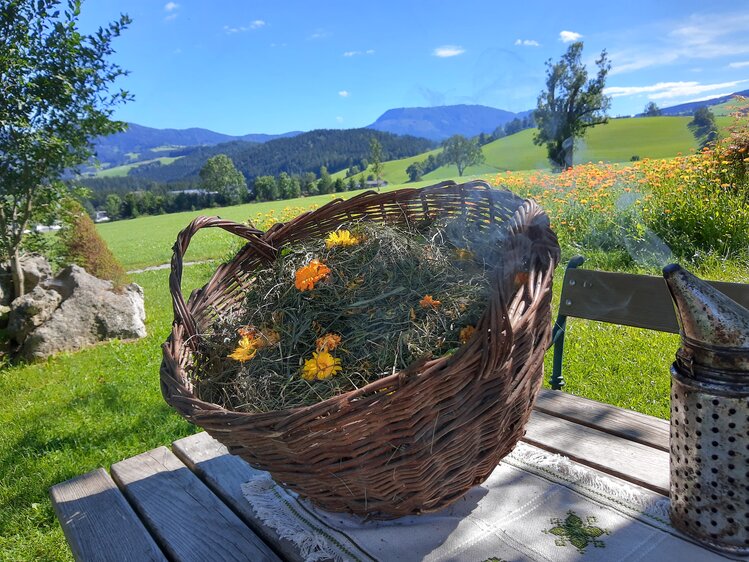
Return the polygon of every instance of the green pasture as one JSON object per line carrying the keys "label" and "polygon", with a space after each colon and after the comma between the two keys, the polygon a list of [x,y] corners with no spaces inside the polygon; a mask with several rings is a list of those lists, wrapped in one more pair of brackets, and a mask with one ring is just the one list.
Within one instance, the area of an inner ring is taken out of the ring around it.
{"label": "green pasture", "polygon": [[[64,353],[37,364],[6,366],[0,372],[0,531],[0,559],[18,561],[66,561],[73,560],[48,498],[48,488],[59,482],[191,434],[198,430],[185,422],[164,403],[159,388],[160,345],[168,335],[172,318],[167,269],[133,274],[131,278],[145,289],[148,337],[135,342],[111,341],[77,353]],[[564,369],[568,392],[667,419],[669,410],[669,365],[679,344],[677,336],[572,319],[568,325]],[[253,219],[271,220],[294,210],[324,204],[339,195],[349,197],[357,192],[338,194],[136,219],[99,225],[100,232],[128,270],[167,263],[176,234],[199,214],[215,214],[238,221]],[[225,257],[232,244],[231,236],[203,231],[197,235],[186,259],[196,261]],[[738,264],[716,260],[695,272],[707,278],[749,282],[749,272]],[[655,273],[653,269],[636,268],[613,253],[600,252],[589,255],[585,267]],[[207,281],[217,264],[211,263],[185,267],[183,291],[187,294]],[[564,263],[579,250],[567,246],[555,278],[553,311],[556,315]],[[546,354],[547,380],[551,367],[551,353]]]}
{"label": "green pasture", "polygon": [[167,165],[183,157],[179,156],[177,157],[163,157],[140,161],[129,164],[98,170],[94,175],[94,177],[122,177],[127,176],[130,170],[150,163],[159,162],[163,165]]}
{"label": "green pasture", "polygon": [[[611,119],[607,124],[591,128],[583,139],[578,141],[574,156],[576,164],[591,162],[628,162],[635,156],[641,158],[661,159],[694,152],[698,144],[687,126],[692,117],[661,117]],[[534,129],[528,129],[484,145],[482,149],[486,163],[468,168],[463,175],[469,177],[509,170],[514,171],[549,168],[545,147],[533,145]],[[429,154],[439,154],[440,148],[427,153],[409,158],[384,162],[383,178],[392,183],[404,183],[409,180],[405,170],[412,162],[424,160]],[[424,176],[425,180],[439,181],[458,176],[456,165],[441,167]],[[720,128],[725,129],[731,120],[727,117],[719,116],[715,119]],[[339,172],[332,177],[345,176],[345,172]],[[722,110],[721,115],[726,114],[728,110]]]}

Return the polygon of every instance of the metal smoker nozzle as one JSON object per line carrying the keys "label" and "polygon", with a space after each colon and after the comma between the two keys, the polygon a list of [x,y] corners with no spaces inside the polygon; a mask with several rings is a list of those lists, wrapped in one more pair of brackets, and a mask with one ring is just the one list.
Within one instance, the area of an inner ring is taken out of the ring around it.
{"label": "metal smoker nozzle", "polygon": [[[732,371],[737,370],[749,371],[749,310],[739,304],[712,286],[676,264],[670,264],[663,269],[663,274],[673,299],[684,345],[695,350],[694,361],[708,367],[725,367]],[[722,349],[733,355],[727,365],[721,355]],[[746,354],[736,353],[745,350]]]}

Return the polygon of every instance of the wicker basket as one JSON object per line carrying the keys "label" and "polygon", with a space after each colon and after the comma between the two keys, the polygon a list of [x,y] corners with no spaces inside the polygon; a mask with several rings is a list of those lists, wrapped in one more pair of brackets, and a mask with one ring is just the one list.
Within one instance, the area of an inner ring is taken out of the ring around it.
{"label": "wicker basket", "polygon": [[[346,201],[337,200],[264,232],[217,218],[199,217],[178,235],[170,280],[175,316],[172,333],[164,345],[160,384],[165,400],[189,421],[199,426],[254,467],[271,472],[275,480],[326,509],[386,518],[435,511],[457,500],[472,487],[484,481],[522,435],[543,376],[543,357],[550,341],[550,310],[552,273],[559,259],[559,247],[546,215],[535,203],[480,182],[460,184],[445,182],[436,186],[383,193],[367,192]],[[480,230],[499,223],[503,236],[500,264],[492,271],[488,306],[472,338],[452,356],[429,360],[350,392],[307,407],[256,414],[233,412],[198,399],[189,380],[189,367],[199,337],[219,314],[242,302],[245,292],[252,289],[253,270],[275,258],[284,244],[328,233],[344,222],[361,219],[399,223],[432,220],[437,216],[464,217],[468,224]],[[232,261],[219,267],[206,286],[193,292],[186,304],[181,293],[182,259],[193,234],[206,227],[219,227],[249,240]]]}

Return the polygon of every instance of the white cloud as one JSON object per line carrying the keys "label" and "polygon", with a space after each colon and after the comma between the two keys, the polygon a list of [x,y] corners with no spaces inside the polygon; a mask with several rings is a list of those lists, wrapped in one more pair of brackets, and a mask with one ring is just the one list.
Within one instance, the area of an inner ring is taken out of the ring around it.
{"label": "white cloud", "polygon": [[629,30],[629,44],[641,46],[611,52],[612,68],[609,75],[615,75],[647,68],[695,60],[708,60],[724,57],[734,57],[749,54],[749,37],[745,31],[749,26],[749,13],[725,13],[721,14],[700,14],[685,18],[669,26],[660,24]]}
{"label": "white cloud", "polygon": [[523,46],[540,47],[540,43],[538,41],[530,39],[517,39],[514,43],[514,45],[519,46]]}
{"label": "white cloud", "polygon": [[339,97],[340,96],[346,98],[350,96],[350,93],[346,90],[342,90],[338,92]]}
{"label": "white cloud", "polygon": [[329,36],[330,34],[326,30],[322,29],[316,29],[309,37],[309,39],[315,40],[317,39],[321,39]]}
{"label": "white cloud", "polygon": [[433,54],[435,56],[442,58],[457,56],[465,53],[465,49],[463,47],[454,45],[444,45],[434,49]]}
{"label": "white cloud", "polygon": [[733,62],[728,64],[728,67],[731,68],[735,69],[749,67],[749,61],[742,61],[738,62]]}
{"label": "white cloud", "polygon": [[[622,97],[647,94],[647,98],[652,100],[680,98],[682,97],[699,95],[705,92],[734,87],[749,80],[740,80],[738,81],[727,82],[712,84],[702,84],[695,81],[683,82],[662,82],[647,86],[615,87],[611,87],[605,88],[604,93],[613,97]],[[708,99],[712,97],[717,97],[724,94],[712,94],[702,99]]]}
{"label": "white cloud", "polygon": [[267,23],[263,20],[258,19],[251,22],[246,26],[230,26],[226,25],[222,28],[226,34],[242,33],[259,29],[267,25]]}
{"label": "white cloud", "polygon": [[344,57],[352,57],[362,55],[371,55],[375,53],[375,49],[369,49],[365,51],[354,50],[350,51],[345,51],[343,54]]}
{"label": "white cloud", "polygon": [[180,5],[176,3],[171,1],[164,5],[164,11],[171,12],[175,11],[179,6]]}
{"label": "white cloud", "polygon": [[336,118],[335,118],[337,123],[342,123],[344,122],[344,118],[341,116],[336,116]]}
{"label": "white cloud", "polygon": [[559,35],[559,39],[564,43],[568,43],[577,41],[583,37],[583,35],[579,33],[571,31],[565,31],[561,31]]}

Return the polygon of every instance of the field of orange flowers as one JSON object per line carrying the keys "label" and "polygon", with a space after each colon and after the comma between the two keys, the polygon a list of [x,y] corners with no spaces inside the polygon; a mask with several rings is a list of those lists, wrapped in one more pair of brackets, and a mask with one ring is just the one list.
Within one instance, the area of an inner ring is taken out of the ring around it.
{"label": "field of orange flowers", "polygon": [[568,251],[617,254],[624,263],[646,265],[660,263],[671,256],[697,264],[707,257],[745,261],[749,258],[749,105],[745,101],[733,115],[733,123],[725,137],[694,155],[683,155],[667,160],[645,160],[628,164],[587,164],[574,167],[559,174],[540,172],[522,173],[505,172],[491,178],[492,183],[505,186],[522,195],[536,199],[547,211],[563,247]]}

